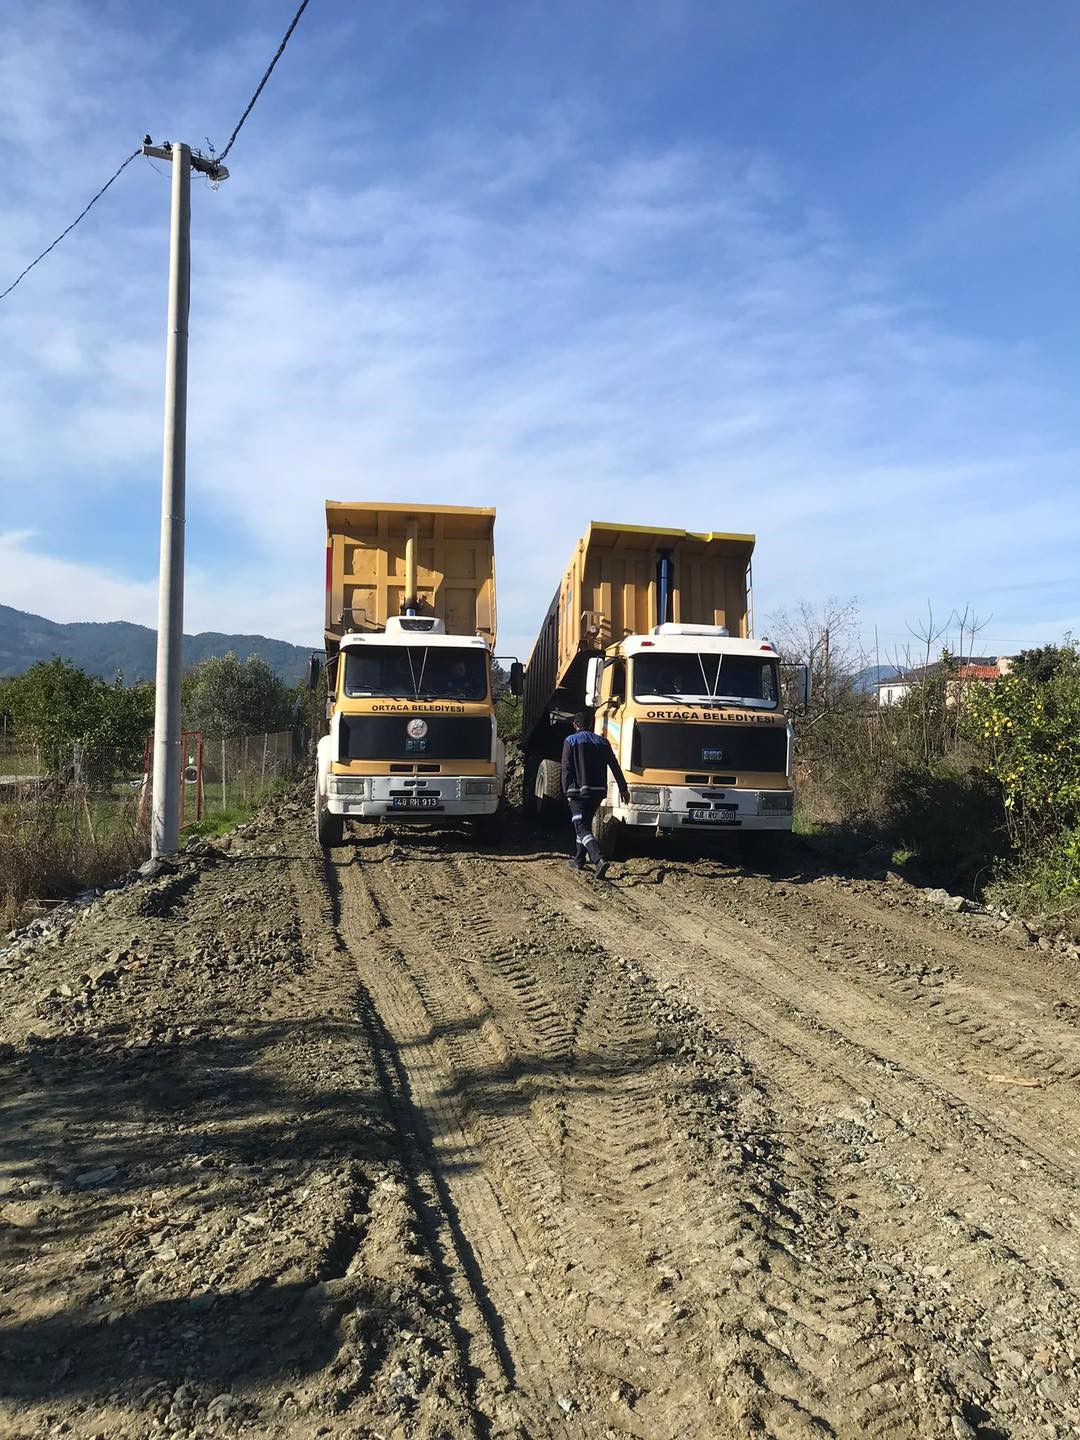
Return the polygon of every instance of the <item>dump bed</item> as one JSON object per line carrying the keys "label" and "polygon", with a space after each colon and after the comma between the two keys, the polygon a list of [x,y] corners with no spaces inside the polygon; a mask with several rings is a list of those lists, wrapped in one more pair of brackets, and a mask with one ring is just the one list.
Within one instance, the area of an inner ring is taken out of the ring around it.
{"label": "dump bed", "polygon": [[482,634],[494,645],[496,626],[493,530],[496,510],[488,508],[327,501],[326,584],[325,636],[328,653],[333,653],[345,631],[383,629],[388,617],[405,613],[410,607],[419,615],[432,615],[443,620],[448,633],[465,635]]}
{"label": "dump bed", "polygon": [[749,568],[754,546],[753,535],[661,529],[593,522],[577,545],[541,628],[526,667],[522,734],[531,738],[552,708],[579,708],[582,702],[586,659],[631,634],[644,634],[663,621],[726,626],[733,637],[749,634]]}

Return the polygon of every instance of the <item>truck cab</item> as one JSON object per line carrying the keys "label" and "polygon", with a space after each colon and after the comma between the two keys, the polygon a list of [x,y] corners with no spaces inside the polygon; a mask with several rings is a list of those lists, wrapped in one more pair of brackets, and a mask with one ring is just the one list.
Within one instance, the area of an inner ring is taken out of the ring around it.
{"label": "truck cab", "polygon": [[595,713],[595,729],[610,741],[626,777],[630,798],[625,806],[612,786],[599,826],[606,849],[617,836],[612,827],[646,827],[659,831],[738,830],[741,835],[791,831],[794,797],[794,734],[781,705],[779,656],[770,642],[729,636],[724,627],[667,623],[654,627],[648,635],[630,635],[588,663],[585,701]]}
{"label": "truck cab", "polygon": [[327,503],[327,682],[328,732],[318,742],[315,811],[316,833],[321,846],[340,844],[347,823],[473,821],[476,829],[489,834],[500,813],[506,756],[497,728],[492,685],[492,654],[495,630],[493,509]]}

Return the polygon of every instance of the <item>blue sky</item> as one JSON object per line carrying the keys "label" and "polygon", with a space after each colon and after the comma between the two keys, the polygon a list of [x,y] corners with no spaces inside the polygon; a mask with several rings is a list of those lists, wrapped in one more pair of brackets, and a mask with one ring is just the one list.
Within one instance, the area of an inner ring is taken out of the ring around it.
{"label": "blue sky", "polygon": [[[757,628],[779,607],[857,595],[865,639],[895,651],[931,600],[938,615],[968,604],[989,619],[978,648],[1004,653],[1080,630],[1080,361],[1076,338],[1080,220],[1080,9],[1074,3],[869,6],[862,0],[380,3],[313,0],[231,155],[225,186],[194,185],[186,628],[255,631],[317,643],[322,615],[322,502],[326,497],[497,504],[501,651],[526,651],[574,542],[589,518],[754,532]],[[0,601],[60,619],[155,619],[169,184],[140,157],[77,229],[0,307]],[[143,135],[223,144],[295,8],[267,0],[156,13],[120,0],[42,1],[0,19],[0,289],[66,224]]]}

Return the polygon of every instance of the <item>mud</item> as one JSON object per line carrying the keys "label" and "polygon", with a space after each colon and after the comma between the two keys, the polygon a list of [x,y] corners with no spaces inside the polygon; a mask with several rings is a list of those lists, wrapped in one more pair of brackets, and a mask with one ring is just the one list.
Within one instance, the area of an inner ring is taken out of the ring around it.
{"label": "mud", "polygon": [[0,953],[5,1168],[0,1186],[0,1433],[17,1436],[334,1435],[365,1437],[948,1437],[1070,1437],[1080,1432],[1080,1109],[1075,957],[1033,946],[1023,928],[944,908],[896,879],[874,879],[801,851],[776,875],[750,874],[725,854],[653,853],[616,866],[607,886],[571,872],[551,836],[521,827],[488,853],[449,831],[369,832],[323,858],[310,840],[306,798],[296,797],[174,871],[128,885]]}

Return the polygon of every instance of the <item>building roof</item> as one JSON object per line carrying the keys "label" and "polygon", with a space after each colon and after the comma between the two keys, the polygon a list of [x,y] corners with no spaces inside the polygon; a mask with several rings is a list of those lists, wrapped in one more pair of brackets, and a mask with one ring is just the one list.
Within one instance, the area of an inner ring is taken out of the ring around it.
{"label": "building roof", "polygon": [[[1001,662],[1012,658],[1003,656],[973,656],[956,663],[957,678],[990,680],[1000,678],[1002,673]],[[876,683],[879,690],[892,686],[907,685],[918,683],[935,675],[942,669],[943,661],[939,661],[926,665],[912,667],[891,677],[881,679]]]}

